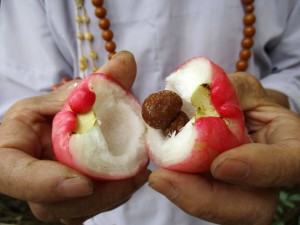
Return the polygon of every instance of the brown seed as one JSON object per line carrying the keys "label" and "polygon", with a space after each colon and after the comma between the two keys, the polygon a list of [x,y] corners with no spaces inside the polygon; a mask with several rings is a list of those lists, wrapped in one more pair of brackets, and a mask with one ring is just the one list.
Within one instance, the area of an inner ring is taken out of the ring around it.
{"label": "brown seed", "polygon": [[145,122],[150,126],[157,129],[163,129],[167,128],[170,124],[176,117],[180,111],[183,103],[180,97],[175,92],[166,90],[151,94],[145,99],[145,100],[142,106],[142,115]]}
{"label": "brown seed", "polygon": [[175,136],[189,121],[189,119],[187,115],[182,111],[180,111],[175,119],[171,122],[170,126],[163,130],[164,136],[168,137],[169,136],[173,134],[175,131]]}

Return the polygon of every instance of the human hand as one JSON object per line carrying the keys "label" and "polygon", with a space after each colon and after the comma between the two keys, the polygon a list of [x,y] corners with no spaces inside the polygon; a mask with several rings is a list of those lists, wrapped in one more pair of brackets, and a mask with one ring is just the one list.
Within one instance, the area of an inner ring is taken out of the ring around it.
{"label": "human hand", "polygon": [[254,77],[245,73],[240,73],[229,76],[236,89],[241,105],[244,110],[247,123],[251,136],[256,143],[247,144],[223,153],[215,159],[211,167],[211,172],[214,178],[197,175],[178,173],[161,169],[153,172],[148,180],[151,187],[163,194],[178,206],[191,215],[213,222],[224,224],[246,224],[250,225],[257,224],[269,224],[275,211],[277,199],[276,187],[297,183],[299,178],[300,156],[298,152],[300,144],[300,120],[298,116],[281,106],[268,93]]}
{"label": "human hand", "polygon": [[[244,145],[226,152],[215,159],[211,167],[212,173],[215,178],[228,182],[259,187],[277,187],[287,185],[291,185],[299,183],[300,167],[300,155],[299,151],[300,141],[300,119],[298,115],[281,106],[264,91],[257,80],[251,76],[246,74],[239,74],[236,77],[232,76],[231,79],[236,88],[238,93],[241,93],[242,87],[245,90],[243,94],[239,94],[239,99],[245,112],[246,123],[252,139],[255,143]],[[238,76],[242,77],[237,83]],[[238,83],[244,83],[242,86]]]}
{"label": "human hand", "polygon": [[[112,209],[127,201],[134,192],[145,183],[149,175],[149,171],[145,170],[132,179],[117,181],[92,181],[81,174],[55,161],[55,157],[52,150],[51,133],[52,118],[61,108],[72,89],[75,81],[71,81],[51,94],[25,99],[20,101],[10,108],[4,117],[0,129],[0,165],[1,169],[0,184],[0,192],[9,196],[27,201],[36,217],[44,221],[49,221],[59,219],[63,219],[65,223],[76,224],[82,222],[95,214]],[[102,67],[98,72],[106,73],[112,76],[120,82],[125,88],[129,89],[134,81],[136,73],[136,66],[132,55],[125,52],[118,54],[107,64]]]}

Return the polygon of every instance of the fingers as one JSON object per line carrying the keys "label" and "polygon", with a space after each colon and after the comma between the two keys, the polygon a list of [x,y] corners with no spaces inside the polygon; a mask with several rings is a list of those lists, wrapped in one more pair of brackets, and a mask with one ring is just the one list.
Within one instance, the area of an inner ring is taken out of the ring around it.
{"label": "fingers", "polygon": [[49,202],[58,201],[71,198],[86,196],[92,194],[93,190],[93,186],[90,180],[73,170],[54,161],[38,160],[21,151],[13,149],[7,149],[3,148],[0,152],[0,159],[6,163],[1,163],[0,192],[12,197],[28,201],[41,202]]}
{"label": "fingers", "polygon": [[114,181],[106,181],[94,182],[94,190],[92,195],[85,197],[59,202],[47,204],[34,203],[30,203],[31,208],[36,217],[44,221],[48,221],[60,219],[62,218],[66,221],[81,221],[93,215],[106,211],[110,210],[122,204],[128,200],[136,190],[138,190],[148,179],[150,172],[146,169],[131,179]]}
{"label": "fingers", "polygon": [[40,118],[49,117],[53,116],[60,111],[65,102],[67,97],[74,88],[74,85],[80,81],[77,80],[75,81],[71,81],[62,86],[52,93],[44,95],[28,98],[23,99],[17,102],[8,110],[3,119],[3,121],[10,119],[15,119],[15,118],[23,120],[24,118],[28,119],[29,118],[40,116]]}
{"label": "fingers", "polygon": [[111,76],[121,84],[125,89],[129,90],[133,84],[136,76],[137,69],[135,60],[133,55],[129,52],[125,51],[120,51],[122,52],[117,53],[114,57],[96,72],[100,73],[104,73]]}
{"label": "fingers", "polygon": [[265,105],[274,104],[274,101],[270,98],[265,90],[257,78],[248,73],[243,72],[239,72],[237,73],[231,74],[230,73],[229,78],[237,94],[238,99],[242,109],[245,111],[249,110],[261,105]]}
{"label": "fingers", "polygon": [[272,145],[258,144],[250,144],[241,146],[222,154],[214,160],[211,167],[211,171],[215,179],[221,180],[235,184],[242,184],[257,187],[276,187],[295,184],[300,182],[300,162],[299,149],[300,143],[297,141],[289,140],[289,147],[285,144]]}
{"label": "fingers", "polygon": [[300,155],[299,150],[300,142],[299,138],[300,134],[300,120],[298,116],[281,107],[259,107],[257,110],[247,113],[253,120],[258,121],[263,125],[258,128],[252,128],[256,125],[250,125],[251,130],[253,130],[252,138],[256,143],[249,144],[240,146],[223,153],[214,160],[211,167],[211,172],[216,179],[236,184],[244,184],[259,187],[272,187],[297,184],[300,180]]}
{"label": "fingers", "polygon": [[180,173],[161,169],[153,172],[149,179],[149,186],[164,195],[176,205],[193,216],[212,222],[220,224],[226,224],[237,225],[241,224],[246,225],[264,225],[269,224],[273,216],[276,206],[277,199],[276,194],[273,190],[254,189],[232,185],[210,180],[206,178],[197,175]]}
{"label": "fingers", "polygon": [[282,142],[287,140],[291,138],[298,138],[300,134],[300,120],[299,116],[291,112],[287,109],[283,107],[277,106],[261,106],[252,111],[246,112],[247,127],[248,127],[252,134],[252,139],[256,142],[268,144],[274,144]]}

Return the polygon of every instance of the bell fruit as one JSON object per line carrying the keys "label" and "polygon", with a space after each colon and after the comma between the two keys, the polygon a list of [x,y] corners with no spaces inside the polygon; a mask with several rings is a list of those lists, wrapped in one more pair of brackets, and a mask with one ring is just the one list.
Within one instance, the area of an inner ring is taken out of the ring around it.
{"label": "bell fruit", "polygon": [[141,107],[137,100],[129,91],[124,89],[119,83],[112,78],[104,74],[92,74],[85,78],[76,86],[67,99],[63,108],[55,117],[53,121],[52,137],[53,147],[57,160],[70,167],[75,169],[92,178],[100,180],[117,180],[129,178],[137,174],[140,170],[144,168],[148,162],[148,158],[145,141],[145,137],[146,127],[140,113]]}
{"label": "bell fruit", "polygon": [[224,71],[215,64],[206,58],[202,57],[195,57],[182,64],[178,69],[166,78],[166,83],[165,90],[149,95],[145,100],[142,107],[142,116],[147,124],[147,132],[146,137],[149,157],[154,163],[163,168],[190,173],[198,173],[208,171],[213,160],[216,156],[225,151],[243,144],[250,142],[245,126],[243,113],[241,109],[234,89]]}

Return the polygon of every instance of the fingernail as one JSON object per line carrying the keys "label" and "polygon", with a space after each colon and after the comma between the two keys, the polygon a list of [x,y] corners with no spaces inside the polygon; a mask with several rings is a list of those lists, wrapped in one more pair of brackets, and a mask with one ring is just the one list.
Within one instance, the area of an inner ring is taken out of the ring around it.
{"label": "fingernail", "polygon": [[132,53],[128,51],[124,50],[122,50],[118,52],[113,56],[113,58],[119,56],[123,54],[128,54],[132,55]]}
{"label": "fingernail", "polygon": [[171,200],[175,199],[179,195],[179,191],[173,183],[168,181],[168,180],[158,177],[153,177],[155,178],[151,178],[148,183],[148,186],[162,194],[166,197]]}
{"label": "fingernail", "polygon": [[214,165],[214,169],[212,169],[212,173],[215,178],[226,181],[241,181],[245,179],[249,175],[250,171],[250,166],[244,162],[243,162],[239,160],[229,159],[225,159],[220,163],[215,166]]}
{"label": "fingernail", "polygon": [[124,50],[122,50],[113,55],[111,59],[115,59],[122,55],[127,54],[128,56],[131,55],[129,56],[134,57],[134,56],[131,52]]}
{"label": "fingernail", "polygon": [[65,179],[61,181],[58,187],[58,189],[61,195],[67,197],[81,197],[90,195],[93,191],[93,184],[86,179],[81,177],[74,177],[72,178]]}

